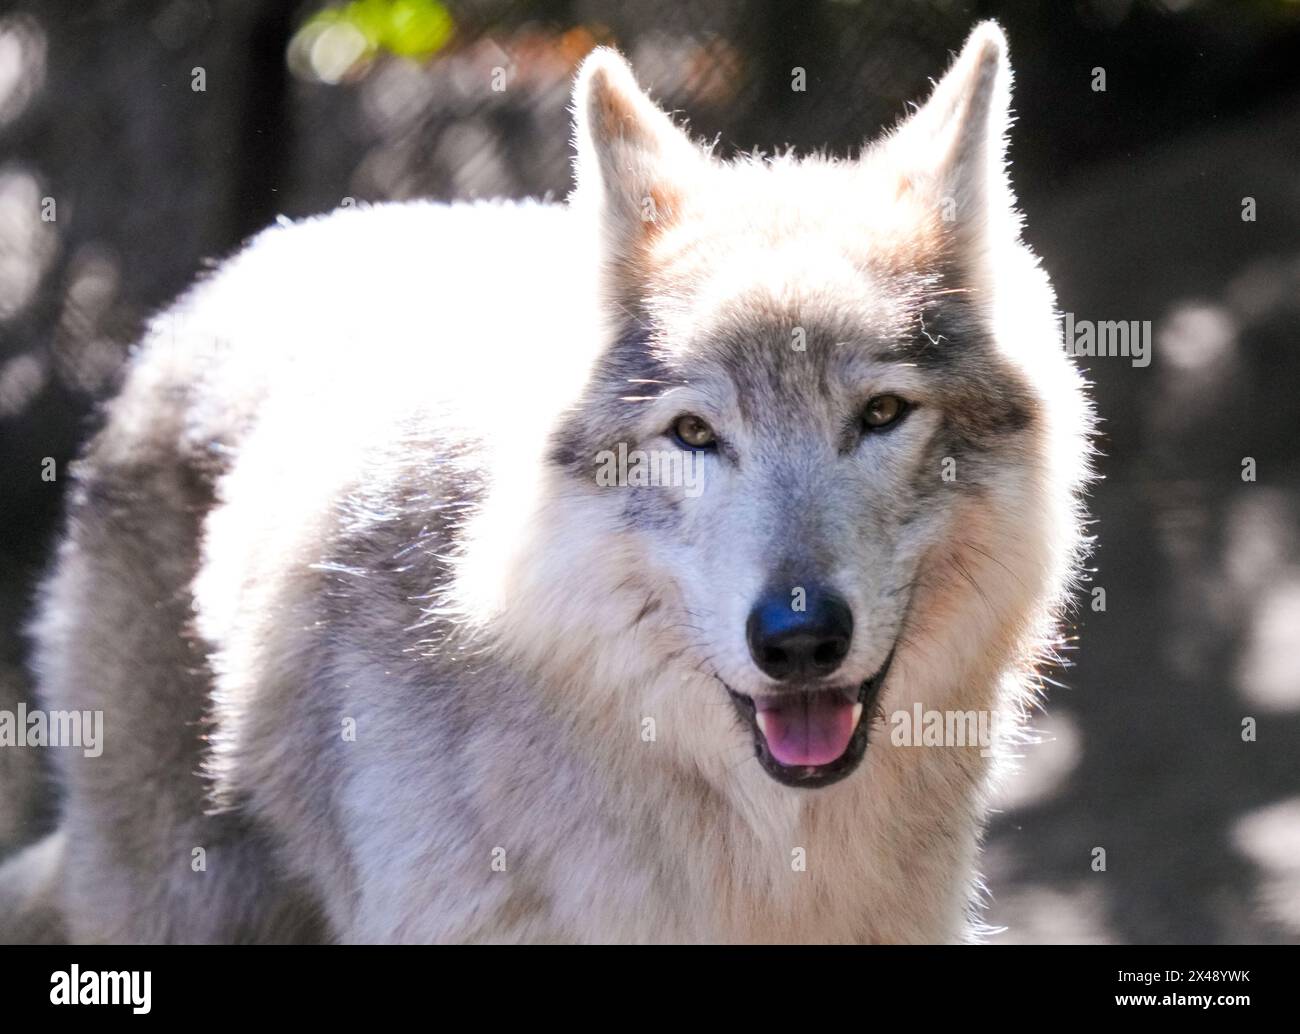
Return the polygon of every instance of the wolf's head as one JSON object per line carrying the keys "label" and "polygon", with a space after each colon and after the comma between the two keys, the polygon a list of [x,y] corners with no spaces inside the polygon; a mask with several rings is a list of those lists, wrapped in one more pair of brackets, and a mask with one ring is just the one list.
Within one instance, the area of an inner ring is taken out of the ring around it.
{"label": "wolf's head", "polygon": [[768,775],[791,786],[820,787],[849,775],[864,756],[874,712],[884,703],[993,707],[998,680],[1039,646],[1077,558],[1076,495],[1085,470],[1088,414],[1077,377],[1062,353],[1050,285],[1023,244],[1004,166],[1010,73],[999,28],[980,25],[924,107],[852,161],[788,156],[721,162],[696,145],[640,91],[622,58],[604,49],[586,59],[575,90],[578,186],[571,203],[595,230],[608,343],[582,396],[551,439],[549,462],[564,473],[569,538],[577,542],[564,591],[591,594],[575,611],[588,615],[588,644],[612,634],[623,643],[619,661],[604,660],[598,678],[614,686],[648,663],[686,676],[674,698],[651,703],[677,722],[678,741],[702,769],[752,750]]}

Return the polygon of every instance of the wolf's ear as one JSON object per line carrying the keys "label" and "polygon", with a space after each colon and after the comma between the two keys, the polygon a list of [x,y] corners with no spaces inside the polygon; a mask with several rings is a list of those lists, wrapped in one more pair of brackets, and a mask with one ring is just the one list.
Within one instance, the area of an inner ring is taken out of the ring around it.
{"label": "wolf's ear", "polygon": [[1019,233],[1014,214],[1014,200],[1006,174],[1006,136],[1010,121],[1011,73],[1004,34],[996,22],[988,21],[976,25],[956,60],[935,87],[926,103],[885,141],[884,149],[910,189],[924,194],[927,204],[935,205],[943,222],[951,224],[961,245],[980,246],[1000,225],[1009,223],[1013,235]]}
{"label": "wolf's ear", "polygon": [[575,203],[594,205],[598,211],[606,256],[626,270],[635,267],[656,235],[678,217],[690,179],[708,160],[639,87],[626,61],[612,49],[598,47],[585,60],[576,79],[573,102],[576,155]]}

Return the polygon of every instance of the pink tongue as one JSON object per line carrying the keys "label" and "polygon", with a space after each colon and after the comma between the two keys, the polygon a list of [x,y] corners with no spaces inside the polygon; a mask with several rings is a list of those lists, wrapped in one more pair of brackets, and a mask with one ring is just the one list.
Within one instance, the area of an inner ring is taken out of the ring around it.
{"label": "pink tongue", "polygon": [[755,701],[762,718],[763,733],[772,756],[781,764],[787,766],[820,766],[834,761],[846,751],[854,730],[853,702],[836,692],[797,693],[787,698],[778,697]]}

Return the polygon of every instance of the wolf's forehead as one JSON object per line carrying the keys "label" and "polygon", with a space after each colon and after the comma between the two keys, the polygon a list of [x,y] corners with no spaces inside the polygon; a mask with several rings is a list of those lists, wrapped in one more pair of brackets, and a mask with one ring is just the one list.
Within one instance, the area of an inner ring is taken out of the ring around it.
{"label": "wolf's forehead", "polygon": [[841,250],[827,247],[794,246],[763,248],[757,245],[749,252],[723,253],[713,257],[703,275],[695,274],[690,300],[694,320],[724,323],[744,319],[778,320],[786,323],[816,317],[846,321],[855,318],[865,322],[875,322],[888,317],[899,294],[888,275],[871,270]]}
{"label": "wolf's forehead", "polygon": [[674,267],[697,280],[720,261],[737,268],[737,276],[763,277],[835,274],[836,267],[847,261],[852,267],[897,270],[932,264],[946,249],[950,226],[942,221],[942,208],[907,178],[876,161],[855,165],[791,159],[764,166],[745,164],[714,169],[702,188],[686,197],[682,218],[661,226],[650,259],[651,265],[672,271]]}
{"label": "wolf's forehead", "polygon": [[875,330],[863,327],[860,321],[825,306],[801,306],[791,298],[781,305],[776,298],[759,296],[748,305],[729,311],[725,319],[698,324],[688,333],[667,336],[659,354],[673,371],[671,380],[690,385],[725,404],[735,405],[742,417],[775,427],[821,421],[838,407],[827,407],[836,399],[847,399],[859,392],[870,371],[888,358],[894,327],[879,323]]}
{"label": "wolf's forehead", "polygon": [[897,241],[861,232],[861,226],[848,223],[832,230],[821,223],[793,227],[787,235],[740,234],[749,246],[739,247],[737,238],[698,239],[683,247],[661,271],[648,303],[655,329],[653,353],[665,366],[666,380],[724,386],[743,409],[767,413],[782,403],[809,413],[829,411],[826,402],[859,394],[883,380],[886,366],[906,366],[933,374],[959,374],[984,368],[993,344],[969,289],[962,285],[939,254],[926,247],[901,248]]}
{"label": "wolf's forehead", "polygon": [[980,384],[987,397],[1003,394],[1015,379],[1000,357],[970,291],[922,270],[876,272],[854,268],[840,277],[824,264],[819,279],[797,274],[779,282],[748,282],[730,293],[721,292],[675,305],[661,324],[654,351],[668,381],[722,386],[744,413],[772,415],[780,409],[809,418],[842,410],[840,403],[862,402],[863,392],[924,383],[928,392],[944,393],[954,385]]}
{"label": "wolf's forehead", "polygon": [[759,260],[749,275],[723,274],[685,303],[662,315],[662,354],[670,363],[683,365],[718,364],[740,381],[791,379],[825,387],[837,377],[852,377],[868,365],[909,360],[907,344],[925,328],[927,306],[924,277],[905,279],[871,274],[843,260],[796,266]]}

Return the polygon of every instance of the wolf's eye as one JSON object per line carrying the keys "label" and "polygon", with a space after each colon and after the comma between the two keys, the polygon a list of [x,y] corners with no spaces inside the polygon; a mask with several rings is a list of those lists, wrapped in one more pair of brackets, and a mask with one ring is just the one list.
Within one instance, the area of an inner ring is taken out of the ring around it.
{"label": "wolf's eye", "polygon": [[871,398],[866,405],[863,415],[863,424],[869,432],[886,428],[900,420],[907,411],[909,405],[897,395],[887,394]]}
{"label": "wolf's eye", "polygon": [[694,450],[700,450],[712,448],[716,443],[716,436],[709,424],[695,415],[687,414],[677,418],[672,427],[672,434],[683,447]]}

